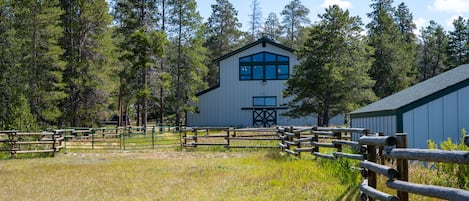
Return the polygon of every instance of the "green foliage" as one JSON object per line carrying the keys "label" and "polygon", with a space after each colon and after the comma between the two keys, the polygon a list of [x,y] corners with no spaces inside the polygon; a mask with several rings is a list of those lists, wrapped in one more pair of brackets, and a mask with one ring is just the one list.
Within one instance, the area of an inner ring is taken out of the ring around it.
{"label": "green foliage", "polygon": [[329,118],[342,113],[352,111],[362,105],[375,100],[375,96],[371,90],[371,88],[374,83],[370,78],[367,73],[371,65],[371,61],[368,56],[371,50],[361,35],[362,30],[361,25],[361,20],[357,17],[350,17],[348,11],[343,11],[337,6],[332,6],[327,9],[325,14],[319,16],[321,21],[310,29],[310,33],[303,47],[298,53],[301,63],[295,67],[294,71],[287,83],[287,87],[283,95],[295,97],[287,104],[293,109],[286,114],[297,117],[309,115],[313,113],[319,114],[322,120],[319,125],[328,126]]}
{"label": "green foliage", "polygon": [[341,184],[348,185],[351,187],[359,185],[360,181],[361,181],[362,177],[359,171],[354,171],[353,168],[355,167],[359,167],[359,161],[349,159],[341,158],[336,159],[338,160],[320,159],[319,161],[320,167],[325,171],[332,175],[336,175],[336,179],[337,178],[340,180]]}
{"label": "green foliage", "polygon": [[301,35],[302,31],[306,25],[310,23],[309,17],[307,17],[309,13],[309,9],[302,4],[300,0],[293,0],[285,6],[281,13],[283,17],[282,24],[283,32],[286,33],[286,40],[285,44],[289,47],[295,49],[301,47]]}
{"label": "green foliage", "polygon": [[468,46],[469,42],[469,21],[466,21],[463,17],[459,16],[458,18],[453,21],[454,30],[449,32],[448,53],[448,57],[449,55],[448,62],[451,69],[458,66],[469,62],[469,50]]}
{"label": "green foliage", "polygon": [[265,21],[263,29],[264,29],[263,32],[268,35],[268,37],[275,41],[279,41],[282,34],[281,25],[276,13],[272,12],[270,13],[269,13],[267,18]]}
{"label": "green foliage", "polygon": [[219,83],[219,72],[218,65],[210,61],[218,58],[227,53],[235,49],[239,45],[239,41],[242,33],[240,30],[241,26],[237,17],[238,12],[228,0],[217,0],[212,6],[211,4],[212,12],[204,26],[206,27],[204,35],[205,41],[203,45],[207,50],[207,54],[209,58],[207,64],[209,68],[207,81],[211,87]]}
{"label": "green foliage", "polygon": [[62,102],[62,111],[65,111],[62,119],[64,124],[68,126],[94,126],[104,117],[110,112],[106,110],[111,101],[111,94],[115,89],[116,83],[110,79],[116,71],[111,64],[112,60],[111,58],[115,48],[111,41],[111,30],[109,26],[111,22],[111,17],[108,13],[108,5],[105,0],[96,0],[91,3],[85,0],[78,0],[76,1],[61,1],[61,6],[66,13],[62,16],[62,22],[64,29],[64,33],[61,41],[61,45],[66,52],[61,56],[67,63],[64,73],[64,81],[67,85],[65,91],[69,97]]}
{"label": "green foliage", "polygon": [[[431,165],[434,167],[437,174],[437,179],[435,179],[435,184],[438,185],[446,186],[464,189],[469,190],[469,166],[463,164],[443,163],[435,163]],[[445,141],[440,144],[441,149],[444,150],[452,151],[456,150],[461,151],[469,151],[469,147],[464,144],[464,137],[466,134],[466,130],[463,128],[461,132],[462,137],[458,144],[452,142],[451,138],[449,138]],[[428,142],[428,147],[431,149],[436,149],[439,147],[434,141],[430,140]]]}
{"label": "green foliage", "polygon": [[[371,6],[373,11],[367,15],[371,18],[371,22],[367,25],[369,38],[369,43],[374,49],[373,57],[375,60],[369,72],[372,78],[376,81],[373,89],[377,96],[381,98],[388,96],[408,87],[414,82],[413,66],[415,52],[406,40],[410,39],[408,32],[412,29],[412,24],[408,25],[401,23],[412,19],[405,18],[409,14],[403,14],[399,21],[399,24],[394,21],[394,7],[392,7],[392,0],[375,0]],[[403,8],[401,15],[405,10]],[[402,27],[408,27],[406,28],[399,29]]]}
{"label": "green foliage", "polygon": [[446,51],[448,46],[448,38],[442,26],[433,21],[430,21],[430,25],[426,27],[421,30],[421,42],[419,50],[419,57],[418,61],[419,69],[419,82],[430,78],[446,70],[447,57]]}

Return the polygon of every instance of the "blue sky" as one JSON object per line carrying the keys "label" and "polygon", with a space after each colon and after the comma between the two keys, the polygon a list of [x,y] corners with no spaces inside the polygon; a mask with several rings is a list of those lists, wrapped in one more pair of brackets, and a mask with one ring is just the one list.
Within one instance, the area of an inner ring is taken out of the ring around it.
{"label": "blue sky", "polygon": [[[444,27],[447,32],[453,29],[451,21],[459,16],[463,16],[466,20],[469,16],[469,0],[414,0],[400,1],[394,0],[394,5],[396,6],[402,2],[405,3],[413,14],[415,24],[419,30],[422,26],[427,26],[430,20],[433,20]],[[366,16],[367,13],[371,12],[371,8],[369,6],[372,2],[369,0],[302,0],[303,5],[309,8],[310,12],[309,16],[311,21],[314,22],[318,20],[317,15],[324,13],[325,8],[329,5],[337,4],[344,9],[348,9],[353,16],[360,16],[365,24],[369,22],[369,20]],[[263,19],[264,21],[269,12],[275,12],[281,21],[280,13],[283,9],[291,0],[259,0]],[[238,12],[238,18],[243,25],[243,30],[247,30],[249,26],[248,26],[252,0],[230,0],[230,1]],[[211,5],[215,3],[215,0],[196,0],[198,5],[198,9],[204,20],[207,20],[211,13]]]}

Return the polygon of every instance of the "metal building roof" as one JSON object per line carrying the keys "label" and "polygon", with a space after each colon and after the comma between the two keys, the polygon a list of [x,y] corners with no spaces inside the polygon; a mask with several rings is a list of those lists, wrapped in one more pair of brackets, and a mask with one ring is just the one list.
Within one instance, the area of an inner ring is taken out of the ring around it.
{"label": "metal building roof", "polygon": [[469,85],[469,64],[465,64],[445,72],[434,77],[414,85],[397,93],[384,98],[350,113],[352,117],[363,116],[376,116],[379,114],[391,114],[397,112],[397,110],[402,110],[399,112],[404,112],[422,105]]}

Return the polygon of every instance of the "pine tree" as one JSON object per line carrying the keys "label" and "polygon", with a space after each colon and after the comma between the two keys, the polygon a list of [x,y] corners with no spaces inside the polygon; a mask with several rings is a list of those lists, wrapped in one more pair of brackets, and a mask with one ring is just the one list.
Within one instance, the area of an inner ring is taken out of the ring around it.
{"label": "pine tree", "polygon": [[114,47],[111,41],[111,31],[109,27],[111,23],[111,17],[108,13],[108,6],[105,0],[95,0],[91,3],[86,0],[62,0],[61,5],[65,13],[62,17],[62,23],[64,27],[64,36],[61,41],[61,45],[65,51],[63,58],[67,63],[64,75],[64,80],[67,84],[66,91],[68,95],[67,99],[63,102],[64,120],[66,125],[73,126],[95,126],[106,112],[108,106],[111,101],[111,94],[116,84],[111,79],[115,70],[110,64]]}
{"label": "pine tree", "polygon": [[[233,50],[238,46],[238,42],[242,33],[240,32],[241,25],[238,21],[237,15],[238,13],[234,8],[232,4],[227,0],[217,0],[215,4],[212,5],[212,11],[211,15],[208,20],[205,24],[206,30],[205,35],[206,41],[203,46],[208,50],[209,59],[212,60],[217,58]],[[209,63],[209,74],[206,80],[209,84],[211,86],[217,85],[219,81],[218,72],[219,74],[218,65],[213,63]]]}
{"label": "pine tree", "polygon": [[131,101],[135,103],[137,118],[137,125],[147,126],[148,107],[149,95],[150,93],[148,87],[149,82],[148,78],[150,69],[154,69],[160,66],[160,62],[153,57],[162,57],[151,50],[158,47],[149,47],[150,42],[152,37],[158,35],[158,45],[164,44],[164,39],[160,38],[163,34],[152,33],[157,30],[160,15],[158,13],[158,1],[152,0],[119,0],[115,3],[114,14],[114,18],[119,26],[117,31],[123,38],[119,46],[125,52],[120,58],[126,67],[120,74],[121,85],[119,98],[121,119],[123,114],[122,110],[126,110],[126,114],[130,114],[127,108]]}
{"label": "pine tree", "polygon": [[203,80],[207,73],[207,68],[205,65],[205,48],[202,47],[202,38],[203,28],[201,25],[202,18],[196,9],[197,6],[195,0],[172,0],[168,2],[171,6],[170,12],[176,14],[167,20],[170,30],[169,34],[171,43],[170,53],[168,53],[170,62],[175,67],[172,72],[173,78],[173,89],[174,97],[167,97],[173,99],[173,110],[175,114],[175,122],[178,129],[182,123],[184,113],[190,110],[190,101],[196,101],[195,93],[203,89],[207,86]]}
{"label": "pine tree", "polygon": [[299,47],[301,44],[301,39],[304,27],[306,25],[310,23],[308,16],[309,12],[310,12],[308,8],[303,5],[300,0],[292,0],[289,4],[285,6],[281,13],[283,17],[282,24],[283,29],[286,34],[286,41],[285,43],[288,47],[295,48]]}
{"label": "pine tree", "polygon": [[292,101],[288,103],[289,107],[294,108],[286,114],[296,117],[310,115],[314,113],[318,114],[318,122],[319,126],[329,126],[329,119],[338,114],[349,112],[376,99],[375,95],[371,89],[374,83],[370,78],[367,73],[371,66],[371,62],[369,56],[371,49],[366,43],[362,35],[362,23],[359,17],[351,17],[348,11],[344,11],[335,5],[326,9],[326,13],[319,15],[320,21],[312,27],[303,48],[298,52],[301,63],[295,67],[293,74],[287,82],[287,87],[284,92],[284,96],[293,97]]}
{"label": "pine tree", "polygon": [[421,40],[419,58],[419,63],[418,61],[419,69],[419,81],[423,81],[439,74],[447,69],[446,62],[447,64],[447,55],[448,37],[445,32],[442,26],[438,24],[432,20],[429,25],[421,30]]}
{"label": "pine tree", "polygon": [[453,21],[454,30],[449,32],[448,53],[449,54],[448,65],[451,69],[452,68],[456,67],[462,64],[465,64],[469,62],[469,50],[468,46],[469,42],[469,26],[467,25],[469,21],[466,21],[463,17],[459,16],[458,18]]}
{"label": "pine tree", "polygon": [[414,77],[412,65],[408,65],[413,61],[409,61],[407,57],[407,47],[404,42],[404,34],[401,33],[397,24],[393,19],[393,15],[395,11],[394,7],[392,7],[392,0],[373,0],[376,2],[371,5],[373,11],[367,15],[372,21],[367,25],[370,44],[374,49],[374,53],[373,56],[375,60],[369,72],[372,77],[376,82],[373,89],[377,96],[381,98],[385,97],[404,89],[412,84],[414,80]]}
{"label": "pine tree", "polygon": [[62,115],[58,103],[65,98],[64,85],[62,82],[62,75],[65,63],[60,58],[63,53],[63,49],[58,45],[58,39],[62,36],[63,30],[60,24],[60,17],[63,13],[60,8],[58,0],[41,0],[37,1],[21,0],[17,0],[12,3],[12,12],[14,13],[13,26],[16,35],[15,40],[18,49],[14,49],[22,56],[21,60],[15,62],[22,72],[24,77],[24,81],[27,85],[20,94],[27,94],[27,96],[33,116],[37,117],[39,122],[44,126],[55,124],[57,119]]}
{"label": "pine tree", "polygon": [[279,41],[280,38],[282,34],[282,31],[280,22],[276,14],[272,12],[270,12],[264,24],[263,31],[266,35],[275,41]]}

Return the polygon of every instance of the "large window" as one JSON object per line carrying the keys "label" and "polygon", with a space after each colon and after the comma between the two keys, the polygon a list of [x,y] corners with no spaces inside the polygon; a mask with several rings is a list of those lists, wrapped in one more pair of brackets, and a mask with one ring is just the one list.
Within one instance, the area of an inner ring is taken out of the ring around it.
{"label": "large window", "polygon": [[242,80],[287,80],[289,77],[289,57],[275,54],[267,52],[262,52],[260,53],[240,58],[239,61],[239,79]]}
{"label": "large window", "polygon": [[275,106],[277,105],[276,101],[276,97],[274,96],[263,96],[259,97],[253,97],[253,106]]}

